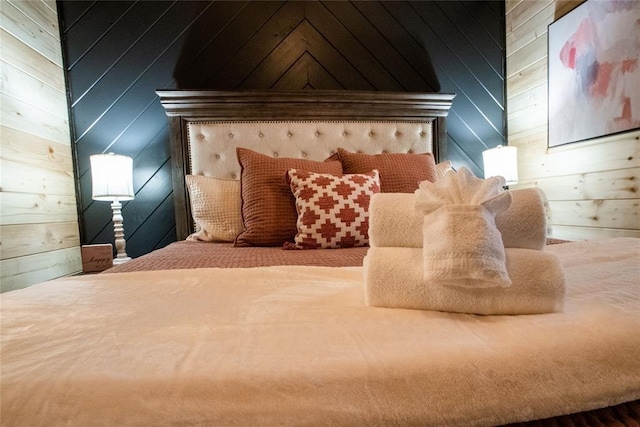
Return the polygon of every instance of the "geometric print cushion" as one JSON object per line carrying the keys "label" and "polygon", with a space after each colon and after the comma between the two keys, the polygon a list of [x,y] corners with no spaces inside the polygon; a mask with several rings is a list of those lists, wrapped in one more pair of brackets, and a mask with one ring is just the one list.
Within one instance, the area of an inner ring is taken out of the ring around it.
{"label": "geometric print cushion", "polygon": [[380,183],[378,171],[374,170],[364,174],[344,174],[338,175],[310,172],[297,169],[289,169],[286,177],[295,198],[296,209],[298,214],[296,235],[293,243],[285,244],[285,249],[343,248],[368,245],[369,211],[369,203],[372,195],[380,192]]}

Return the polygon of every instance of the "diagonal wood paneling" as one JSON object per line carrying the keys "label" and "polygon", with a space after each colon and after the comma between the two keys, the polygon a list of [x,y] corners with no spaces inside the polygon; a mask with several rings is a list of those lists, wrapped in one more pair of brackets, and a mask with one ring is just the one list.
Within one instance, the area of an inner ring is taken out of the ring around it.
{"label": "diagonal wood paneling", "polygon": [[170,179],[167,120],[154,92],[157,88],[262,89],[286,90],[321,89],[447,92],[458,93],[448,122],[449,140],[447,155],[458,166],[468,166],[481,175],[481,151],[504,142],[504,2],[447,0],[439,1],[107,1],[92,2],[59,1],[64,55],[72,113],[72,127],[82,219],[82,242],[109,242],[112,238],[109,205],[91,200],[89,161],[90,154],[112,151],[134,157],[136,198],[123,207],[129,255],[138,256],[175,240]]}

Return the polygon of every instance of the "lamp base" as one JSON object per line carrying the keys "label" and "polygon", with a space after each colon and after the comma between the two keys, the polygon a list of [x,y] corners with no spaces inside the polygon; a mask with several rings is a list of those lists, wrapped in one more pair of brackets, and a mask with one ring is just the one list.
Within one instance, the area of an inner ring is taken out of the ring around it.
{"label": "lamp base", "polygon": [[113,265],[118,265],[122,264],[131,260],[131,258],[129,257],[117,257],[113,259]]}
{"label": "lamp base", "polygon": [[117,256],[113,260],[113,264],[116,265],[124,263],[132,259],[126,254],[126,242],[124,236],[124,232],[122,212],[122,206],[119,200],[115,199],[111,205],[113,213],[113,219],[115,243]]}

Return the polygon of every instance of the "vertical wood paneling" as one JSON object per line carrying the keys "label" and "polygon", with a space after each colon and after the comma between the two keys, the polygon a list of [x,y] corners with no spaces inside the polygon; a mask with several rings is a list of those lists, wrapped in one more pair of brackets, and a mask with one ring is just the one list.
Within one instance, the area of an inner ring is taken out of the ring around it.
{"label": "vertical wood paneling", "polygon": [[553,236],[573,240],[625,236],[640,237],[640,202],[637,183],[640,178],[640,130],[549,149],[547,139],[547,29],[549,25],[580,4],[582,0],[560,1],[549,0],[533,1],[509,0],[507,4],[506,24],[507,32],[507,91],[509,144],[519,146],[520,183],[515,188],[535,186],[544,190],[549,200]]}
{"label": "vertical wood paneling", "polygon": [[3,292],[24,287],[42,281],[78,272],[81,268],[79,232],[68,117],[57,15],[55,4],[35,1],[6,0],[0,9],[2,46],[0,53],[0,142],[1,146],[0,165],[1,173],[0,210],[0,272]]}
{"label": "vertical wood paneling", "polygon": [[154,91],[159,88],[312,90],[329,89],[433,92],[438,91],[458,93],[449,122],[449,156],[456,166],[468,166],[481,175],[481,150],[505,142],[504,87],[504,6],[501,2],[448,0],[444,1],[198,1],[92,2],[60,1],[62,40],[72,108],[72,137],[77,159],[83,242],[105,243],[113,240],[108,204],[91,201],[89,155],[108,151],[133,156],[136,198],[123,206],[127,252],[134,257],[171,242],[174,231],[168,145],[167,119]]}

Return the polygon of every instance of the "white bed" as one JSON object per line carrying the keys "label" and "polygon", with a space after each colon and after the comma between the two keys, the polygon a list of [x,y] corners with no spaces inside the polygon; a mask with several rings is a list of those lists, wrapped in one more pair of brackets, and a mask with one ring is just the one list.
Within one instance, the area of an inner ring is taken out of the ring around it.
{"label": "white bed", "polygon": [[[59,279],[1,295],[1,420],[2,426],[113,425],[495,425],[539,420],[537,425],[610,425],[615,420],[623,425],[640,420],[640,239],[618,238],[609,240],[562,243],[544,248],[560,257],[567,280],[567,293],[563,312],[520,316],[482,316],[431,311],[367,307],[365,303],[361,259],[367,248],[284,251],[279,248],[243,248],[221,243],[184,242],[133,261],[104,274]],[[244,94],[175,91],[161,93],[172,124],[175,182],[177,210],[181,240],[194,230],[183,175],[204,172],[192,169],[191,150],[183,145],[191,135],[207,135],[208,128],[189,133],[189,126],[231,121],[234,142],[247,128],[262,141],[272,127],[298,126],[301,120],[311,124],[311,138],[315,137],[319,121],[330,127],[317,132],[329,136],[334,128],[374,123],[382,128],[365,133],[348,148],[355,152],[372,146],[366,140],[401,125],[433,136],[438,147],[446,108],[424,109],[435,98],[442,107],[442,97],[380,94]],[[217,247],[236,260],[240,255],[250,264],[219,264],[179,264],[200,252],[216,259]],[[323,160],[337,145],[317,142],[296,147],[295,152]],[[228,161],[221,169],[222,147],[216,147],[206,157],[219,164],[211,170],[229,174],[217,178],[241,178]],[[427,144],[400,148],[399,152],[428,152],[433,141],[417,138]],[[319,260],[326,256],[350,259],[340,266]],[[397,144],[375,147],[372,152],[395,151]],[[213,177],[207,162],[198,167]],[[336,100],[345,104],[334,114]],[[279,155],[288,148],[278,144]]]}

